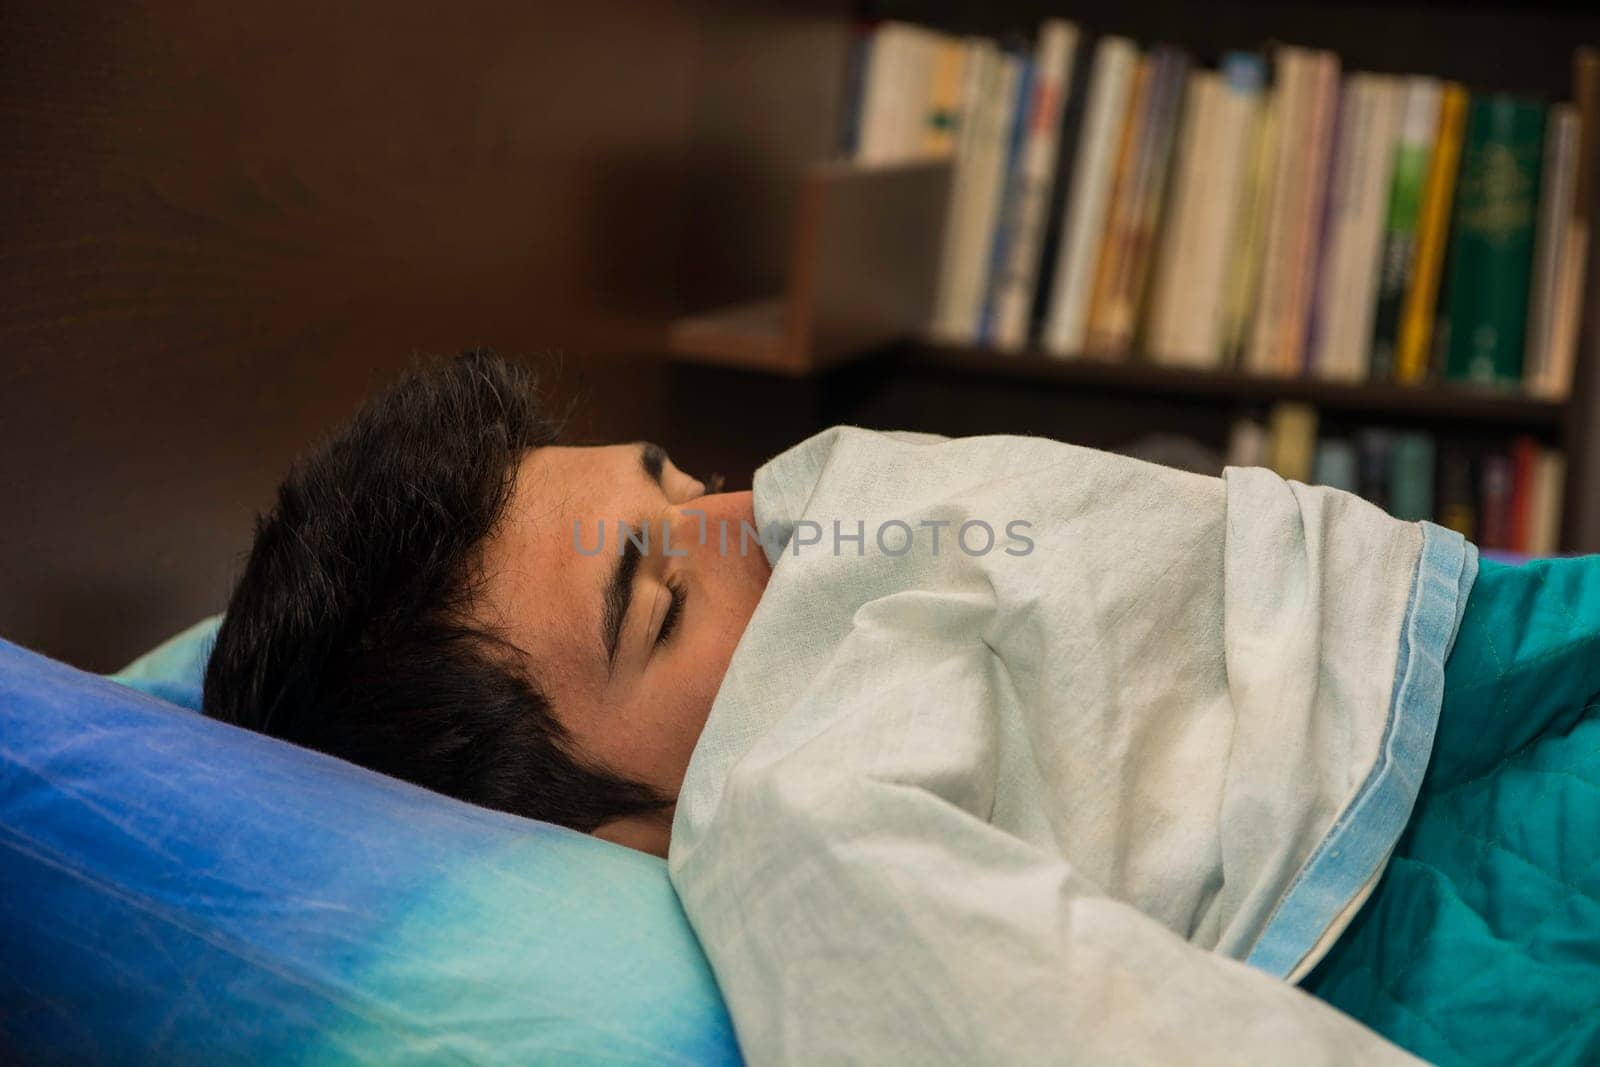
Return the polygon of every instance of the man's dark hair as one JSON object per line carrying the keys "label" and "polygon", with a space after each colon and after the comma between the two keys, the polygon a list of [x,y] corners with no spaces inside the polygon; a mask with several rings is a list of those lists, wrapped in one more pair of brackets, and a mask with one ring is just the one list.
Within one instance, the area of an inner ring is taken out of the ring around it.
{"label": "man's dark hair", "polygon": [[668,802],[646,786],[619,777],[578,757],[514,645],[470,617],[481,580],[481,549],[508,507],[519,462],[529,450],[555,443],[560,429],[542,410],[532,373],[487,351],[473,351],[447,362],[418,368],[366,404],[349,424],[289,471],[271,512],[257,520],[253,548],[231,598],[204,679],[203,709],[209,716],[305,746],[473,803],[589,831],[611,818],[661,809]]}

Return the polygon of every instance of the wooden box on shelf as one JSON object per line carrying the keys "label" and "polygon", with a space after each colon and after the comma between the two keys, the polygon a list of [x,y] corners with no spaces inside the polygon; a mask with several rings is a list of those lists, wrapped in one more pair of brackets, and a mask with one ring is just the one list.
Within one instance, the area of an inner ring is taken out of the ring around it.
{"label": "wooden box on shelf", "polygon": [[803,174],[784,293],[680,319],[671,326],[667,349],[680,360],[729,365],[801,377],[883,345],[919,333],[931,315],[942,241],[942,227],[950,181],[949,161],[931,161],[877,166],[848,162],[816,163]]}

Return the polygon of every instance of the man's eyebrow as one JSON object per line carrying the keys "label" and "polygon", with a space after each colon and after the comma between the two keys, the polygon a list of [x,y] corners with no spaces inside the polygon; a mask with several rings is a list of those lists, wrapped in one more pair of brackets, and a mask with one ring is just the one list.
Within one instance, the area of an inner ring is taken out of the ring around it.
{"label": "man's eyebrow", "polygon": [[620,522],[615,531],[619,540],[620,554],[603,594],[601,634],[609,674],[613,667],[623,623],[627,616],[633,596],[634,578],[641,559],[641,553],[638,543],[624,535]]}
{"label": "man's eyebrow", "polygon": [[659,487],[662,482],[662,473],[667,453],[658,445],[650,442],[646,442],[641,445],[639,456],[642,469]]}
{"label": "man's eyebrow", "polygon": [[[620,554],[603,594],[601,630],[602,643],[609,673],[613,667],[622,627],[631,605],[634,580],[641,558],[641,549],[633,539],[624,535],[622,525],[618,522],[615,531],[619,541]],[[661,486],[666,454],[659,445],[645,441],[639,448],[639,460],[642,470],[657,486]]]}

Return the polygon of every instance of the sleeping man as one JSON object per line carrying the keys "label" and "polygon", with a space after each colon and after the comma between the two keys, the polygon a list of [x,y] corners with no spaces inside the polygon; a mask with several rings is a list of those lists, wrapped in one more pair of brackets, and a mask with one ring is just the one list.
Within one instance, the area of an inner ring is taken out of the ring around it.
{"label": "sleeping man", "polygon": [[567,448],[541,413],[527,372],[478,352],[407,376],[287,477],[234,592],[205,679],[206,712],[472,802],[567,826],[661,856],[718,978],[746,1057],[758,1063],[1408,1062],[1402,1045],[1433,1060],[1588,1059],[1600,1053],[1600,912],[1595,905],[1600,808],[1592,799],[1600,657],[1600,570],[1591,558],[1516,569],[1479,563],[1474,547],[1439,526],[1399,522],[1355,497],[1244,469],[1211,479],[1034,437],[948,438],[834,426],[758,469],[752,493],[713,493],[649,443]]}

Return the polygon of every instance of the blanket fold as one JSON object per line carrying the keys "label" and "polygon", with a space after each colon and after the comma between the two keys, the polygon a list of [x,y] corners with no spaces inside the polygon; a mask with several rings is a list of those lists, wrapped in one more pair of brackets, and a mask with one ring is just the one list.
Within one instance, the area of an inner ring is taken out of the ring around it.
{"label": "blanket fold", "polygon": [[952,438],[834,426],[777,457],[756,472],[754,508],[774,574],[726,675],[680,794],[668,868],[728,1001],[744,1054],[753,1062],[1041,1062],[1065,1059],[1365,1062],[1406,1058],[1380,1037],[1286,984],[1313,966],[1371,890],[1415,800],[1438,715],[1443,665],[1476,571],[1476,550],[1448,530],[1398,521],[1353,496],[1243,469],[1212,479],[1035,437]]}

